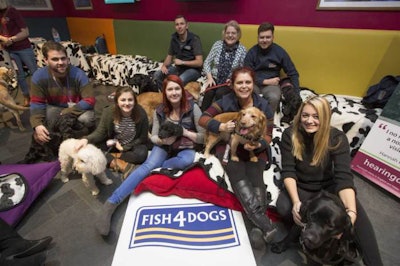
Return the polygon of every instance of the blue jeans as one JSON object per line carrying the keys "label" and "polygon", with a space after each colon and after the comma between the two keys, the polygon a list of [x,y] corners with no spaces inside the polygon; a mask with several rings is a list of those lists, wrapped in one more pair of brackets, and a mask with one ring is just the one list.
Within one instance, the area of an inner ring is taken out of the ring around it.
{"label": "blue jeans", "polygon": [[[193,68],[189,68],[182,72],[176,67],[172,65],[168,67],[168,74],[173,74],[178,75],[183,82],[184,85],[192,81],[196,81],[201,76],[201,72],[197,69]],[[154,78],[159,86],[163,81],[165,77],[165,76],[160,69],[154,73]]]}
{"label": "blue jeans", "polygon": [[36,58],[32,48],[26,48],[26,49],[15,51],[9,51],[10,57],[14,60],[16,64],[18,69],[17,73],[17,77],[18,83],[21,88],[22,92],[24,96],[29,96],[29,87],[27,83],[25,78],[25,74],[23,70],[23,64],[28,67],[29,70],[31,75],[36,71],[38,67],[37,68]]}
{"label": "blue jeans", "polygon": [[160,167],[164,168],[183,169],[187,167],[194,162],[195,154],[195,150],[190,149],[186,149],[179,152],[176,157],[168,158],[168,152],[162,148],[158,146],[154,146],[149,156],[144,163],[131,173],[123,183],[116,189],[108,200],[110,202],[114,204],[118,204],[122,202],[127,196],[131,194],[136,187],[143,179],[149,175],[151,171],[155,169]]}

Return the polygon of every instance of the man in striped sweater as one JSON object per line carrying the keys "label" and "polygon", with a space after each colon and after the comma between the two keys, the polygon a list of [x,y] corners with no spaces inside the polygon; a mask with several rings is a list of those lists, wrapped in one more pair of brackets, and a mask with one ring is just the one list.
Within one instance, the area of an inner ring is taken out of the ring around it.
{"label": "man in striped sweater", "polygon": [[78,120],[85,124],[89,129],[95,127],[95,118],[94,109],[95,99],[92,87],[87,76],[84,71],[70,64],[65,48],[59,43],[53,41],[49,41],[44,44],[42,49],[45,61],[47,66],[37,70],[32,77],[31,83],[31,100],[30,113],[31,111],[30,121],[31,125],[34,129],[34,138],[38,143],[42,144],[50,141],[49,131],[45,126],[45,121],[49,122],[59,118],[60,116],[68,113],[72,113],[78,116]]}

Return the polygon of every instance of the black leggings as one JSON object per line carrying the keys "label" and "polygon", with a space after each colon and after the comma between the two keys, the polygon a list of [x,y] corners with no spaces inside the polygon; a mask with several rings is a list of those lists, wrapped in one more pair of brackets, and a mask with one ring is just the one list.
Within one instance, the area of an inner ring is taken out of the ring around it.
{"label": "black leggings", "polygon": [[[368,266],[383,265],[380,254],[376,239],[375,233],[373,229],[372,225],[364,209],[356,197],[357,218],[354,225],[355,233],[355,241],[357,248],[361,255],[364,263]],[[276,207],[277,210],[286,225],[293,225],[294,223],[292,213],[292,202],[286,190],[282,190],[277,200]],[[312,192],[297,188],[300,200],[304,202],[316,195],[316,194],[320,192]]]}

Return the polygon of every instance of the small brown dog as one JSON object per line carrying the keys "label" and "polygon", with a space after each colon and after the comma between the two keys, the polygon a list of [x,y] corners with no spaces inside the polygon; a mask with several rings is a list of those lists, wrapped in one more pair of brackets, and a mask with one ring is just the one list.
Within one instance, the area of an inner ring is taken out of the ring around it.
{"label": "small brown dog", "polygon": [[[216,116],[213,118],[223,123],[233,120],[236,122],[235,130],[232,134],[227,132],[220,132],[219,134],[215,134],[208,131],[206,133],[206,142],[204,156],[208,159],[211,150],[220,140],[229,141],[230,137],[231,155],[231,161],[240,161],[236,153],[238,145],[241,144],[251,143],[252,144],[259,141],[263,136],[266,130],[266,117],[262,111],[255,107],[250,107],[237,112],[233,112],[223,113]],[[252,150],[250,153],[250,161],[257,163],[258,159]]]}
{"label": "small brown dog", "polygon": [[162,103],[162,93],[156,92],[145,92],[138,95],[137,96],[137,100],[139,105],[142,106],[146,113],[149,121],[149,125],[153,125],[153,117],[154,111],[157,106]]}
{"label": "small brown dog", "polygon": [[[25,131],[25,129],[22,124],[19,111],[22,111],[29,110],[29,107],[26,107],[18,105],[16,103],[12,96],[9,94],[8,87],[15,77],[15,70],[4,67],[0,67],[0,105],[4,106],[8,111],[10,111],[15,118],[19,129],[21,131]],[[3,116],[3,113],[1,113],[1,116]]]}
{"label": "small brown dog", "polygon": [[[162,93],[160,92],[144,92],[138,95],[137,96],[137,100],[138,102],[143,108],[146,112],[147,116],[148,116],[149,124],[152,125],[154,111],[157,106],[162,103]],[[200,88],[200,83],[196,82],[189,82],[185,87],[184,89],[188,92],[189,92],[195,102],[199,99],[200,92],[201,86]]]}

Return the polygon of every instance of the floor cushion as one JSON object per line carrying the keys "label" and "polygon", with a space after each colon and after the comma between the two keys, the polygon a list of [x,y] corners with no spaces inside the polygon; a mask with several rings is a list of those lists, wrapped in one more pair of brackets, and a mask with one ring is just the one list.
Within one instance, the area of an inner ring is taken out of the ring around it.
{"label": "floor cushion", "polygon": [[41,192],[45,189],[52,179],[60,170],[60,165],[58,161],[33,164],[16,164],[0,165],[0,186],[1,190],[0,195],[0,200],[4,204],[0,204],[0,217],[11,226],[15,226],[20,220],[31,205]]}

